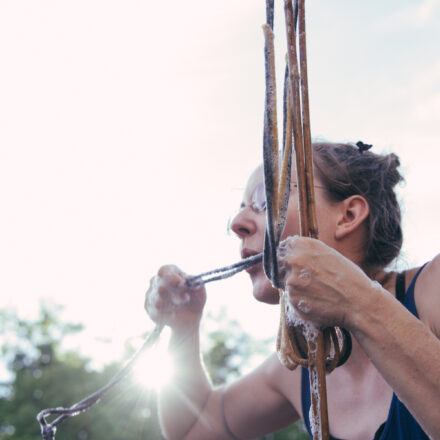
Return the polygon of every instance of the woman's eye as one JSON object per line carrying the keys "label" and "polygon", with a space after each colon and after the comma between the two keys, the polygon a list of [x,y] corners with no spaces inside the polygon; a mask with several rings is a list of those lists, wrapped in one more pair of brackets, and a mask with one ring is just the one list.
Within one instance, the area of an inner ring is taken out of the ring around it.
{"label": "woman's eye", "polygon": [[266,201],[264,200],[260,200],[258,201],[254,201],[253,206],[253,207],[255,211],[260,212],[264,211],[266,208]]}
{"label": "woman's eye", "polygon": [[258,212],[259,212],[263,211],[266,207],[266,201],[264,185],[263,184],[259,184],[255,190],[253,196],[252,204],[254,209]]}

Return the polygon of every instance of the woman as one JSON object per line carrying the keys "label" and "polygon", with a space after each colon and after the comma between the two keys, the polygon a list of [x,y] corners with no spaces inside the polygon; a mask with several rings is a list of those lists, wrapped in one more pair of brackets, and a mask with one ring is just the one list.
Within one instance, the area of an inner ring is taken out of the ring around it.
{"label": "woman", "polygon": [[[313,147],[319,240],[297,237],[299,229],[296,189],[293,183],[283,239],[289,237],[279,261],[291,305],[299,316],[320,327],[341,326],[350,331],[354,343],[349,360],[327,377],[328,408],[331,436],[347,440],[395,439],[440,438],[440,261],[438,257],[421,269],[415,268],[400,276],[385,269],[398,254],[402,243],[399,206],[393,189],[402,179],[398,171],[399,159],[393,154],[384,156],[361,151],[349,144],[314,143]],[[164,322],[172,328],[171,349],[178,367],[173,385],[163,390],[160,396],[160,414],[164,435],[170,439],[251,439],[280,429],[302,418],[308,423],[309,395],[306,370],[298,368],[292,372],[282,367],[275,353],[253,372],[227,387],[213,390],[201,364],[199,352],[199,323],[205,301],[204,287],[188,290],[185,286],[185,274],[173,266],[163,266],[153,280],[146,298],[146,308],[152,319]],[[262,251],[266,224],[262,167],[251,175],[246,187],[241,208],[230,227],[241,240],[241,257],[245,258]],[[277,304],[278,296],[259,265],[248,270],[256,300]],[[403,305],[396,297],[396,279],[400,297],[408,287]]]}

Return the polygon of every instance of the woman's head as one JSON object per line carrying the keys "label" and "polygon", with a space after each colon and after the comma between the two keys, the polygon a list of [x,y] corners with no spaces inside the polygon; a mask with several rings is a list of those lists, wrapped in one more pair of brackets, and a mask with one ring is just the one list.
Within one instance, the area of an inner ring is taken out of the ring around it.
{"label": "woman's head", "polygon": [[350,144],[320,142],[313,144],[314,166],[316,175],[325,187],[330,201],[339,202],[357,194],[365,198],[369,206],[369,214],[365,221],[366,225],[366,234],[364,246],[364,252],[363,267],[367,269],[384,268],[394,260],[400,252],[403,238],[401,224],[401,213],[394,189],[397,184],[404,180],[398,170],[400,163],[399,159],[395,154],[381,155],[366,151],[361,152],[358,148]]}
{"label": "woman's head", "polygon": [[[403,179],[397,170],[400,162],[395,154],[379,155],[369,152],[362,152],[351,144],[313,143],[317,213],[320,239],[355,261],[368,271],[374,271],[384,268],[398,255],[402,242],[402,233],[400,223],[400,210],[394,191],[395,185]],[[232,222],[231,228],[242,240],[242,258],[262,251],[266,223],[265,212],[261,210],[260,191],[263,175],[261,166],[250,176],[243,198],[242,208]],[[272,289],[260,266],[249,271],[254,286],[254,295],[258,300],[266,302],[277,302],[278,292]],[[296,188],[293,184],[287,215],[287,221],[284,236],[299,234],[299,225]],[[296,182],[295,169],[291,179]],[[363,204],[365,208],[358,208]]]}

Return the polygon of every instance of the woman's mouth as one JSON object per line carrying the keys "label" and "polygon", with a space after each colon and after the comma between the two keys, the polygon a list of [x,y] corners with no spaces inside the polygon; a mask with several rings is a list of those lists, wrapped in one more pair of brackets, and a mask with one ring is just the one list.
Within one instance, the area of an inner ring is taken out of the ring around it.
{"label": "woman's mouth", "polygon": [[251,268],[246,269],[246,271],[251,277],[257,273],[261,270],[261,263],[259,263],[255,265],[250,267]]}
{"label": "woman's mouth", "polygon": [[[241,252],[241,255],[242,259],[245,259],[253,256],[259,254],[259,252],[248,248],[243,248]],[[248,272],[248,274],[253,275],[260,271],[262,266],[261,263],[259,263],[246,269],[246,272]]]}

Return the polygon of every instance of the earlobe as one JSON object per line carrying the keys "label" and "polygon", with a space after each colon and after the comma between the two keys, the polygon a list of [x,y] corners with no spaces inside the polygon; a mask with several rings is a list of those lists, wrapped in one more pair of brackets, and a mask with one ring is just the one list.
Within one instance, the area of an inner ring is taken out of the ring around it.
{"label": "earlobe", "polygon": [[348,235],[358,230],[367,218],[370,211],[368,203],[364,197],[359,195],[354,195],[342,201],[340,207],[341,208],[340,215],[335,232],[335,238],[340,241]]}

